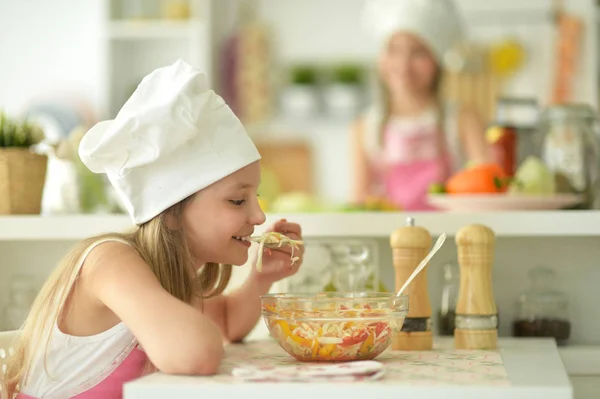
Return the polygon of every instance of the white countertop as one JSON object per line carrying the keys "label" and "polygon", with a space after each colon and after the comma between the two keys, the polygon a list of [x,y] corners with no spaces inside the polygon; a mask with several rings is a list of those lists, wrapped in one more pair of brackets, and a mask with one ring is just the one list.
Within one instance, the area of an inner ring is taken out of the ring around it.
{"label": "white countertop", "polygon": [[237,380],[229,374],[234,366],[246,364],[292,363],[291,358],[272,341],[256,342],[244,345],[233,345],[226,348],[226,357],[220,375],[210,377],[176,376],[156,373],[126,384],[124,390],[124,399],[193,398],[239,398],[246,397],[266,399],[313,399],[338,397],[346,399],[362,399],[374,396],[378,399],[397,399],[406,395],[414,395],[420,399],[498,399],[502,398],[521,399],[573,399],[572,387],[554,341],[549,339],[528,339],[500,338],[498,351],[453,351],[451,339],[438,338],[433,352],[397,352],[390,349],[376,359],[382,361],[388,370],[382,380],[361,382],[312,383],[308,384],[272,382],[250,383]]}

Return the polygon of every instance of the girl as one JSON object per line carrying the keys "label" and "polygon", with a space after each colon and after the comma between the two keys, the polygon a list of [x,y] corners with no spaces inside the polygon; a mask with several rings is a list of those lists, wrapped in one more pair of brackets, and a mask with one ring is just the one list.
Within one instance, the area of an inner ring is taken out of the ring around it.
{"label": "girl", "polygon": [[[257,202],[257,188],[260,182],[259,154],[237,118],[219,96],[208,89],[204,75],[179,60],[170,67],[158,69],[145,78],[114,120],[98,123],[84,137],[78,150],[83,161],[94,173],[106,173],[137,228],[129,234],[109,234],[84,240],[66,257],[45,283],[19,335],[15,353],[7,375],[8,394],[20,399],[43,398],[122,398],[122,384],[154,368],[166,373],[205,375],[217,373],[223,354],[223,341],[240,341],[255,325],[260,315],[260,296],[268,291],[273,282],[293,274],[298,270],[301,258],[292,264],[286,249],[265,254],[263,272],[252,271],[248,279],[237,291],[223,295],[234,265],[242,265],[248,260],[249,236],[266,219]],[[273,229],[296,239],[301,239],[300,226],[281,219]]]}
{"label": "girl", "polygon": [[460,38],[461,32],[459,17],[450,0],[366,0],[363,17],[368,32],[379,42],[381,50],[378,61],[378,76],[381,88],[381,99],[368,110],[365,116],[356,122],[353,130],[352,141],[355,179],[354,200],[362,203],[368,196],[385,197],[407,210],[424,210],[429,209],[426,199],[428,188],[433,182],[442,182],[455,170],[463,166],[466,161],[484,162],[490,158],[489,149],[484,140],[484,127],[476,115],[467,109],[455,110],[451,107],[443,105],[440,99],[440,85],[442,77],[442,56]]}

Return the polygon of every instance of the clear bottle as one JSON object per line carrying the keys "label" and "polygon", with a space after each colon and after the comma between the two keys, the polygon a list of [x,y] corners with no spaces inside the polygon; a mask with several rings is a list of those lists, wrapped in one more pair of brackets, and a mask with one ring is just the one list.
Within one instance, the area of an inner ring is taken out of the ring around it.
{"label": "clear bottle", "polygon": [[460,272],[458,263],[451,261],[445,263],[443,267],[444,281],[442,290],[441,305],[438,314],[438,334],[444,336],[452,336],[454,332],[454,323],[456,311],[456,306],[458,298],[460,283]]}
{"label": "clear bottle", "polygon": [[553,270],[543,267],[537,267],[529,273],[531,284],[528,290],[519,296],[516,315],[513,324],[513,336],[518,337],[554,337],[558,345],[565,345],[570,337],[571,327],[568,312],[568,299],[564,293],[554,289],[555,274]]}
{"label": "clear bottle", "polygon": [[283,290],[292,293],[318,293],[324,291],[331,291],[331,289],[327,289],[327,285],[331,280],[331,256],[328,246],[315,242],[311,242],[308,249],[304,254],[304,259],[303,266],[299,269],[297,273],[281,282],[281,287],[287,287]]}

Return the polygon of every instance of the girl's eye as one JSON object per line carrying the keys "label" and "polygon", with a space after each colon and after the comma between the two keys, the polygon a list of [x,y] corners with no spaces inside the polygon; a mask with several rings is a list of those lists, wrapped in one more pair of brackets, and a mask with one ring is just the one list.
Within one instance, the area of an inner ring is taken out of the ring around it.
{"label": "girl's eye", "polygon": [[232,205],[240,206],[246,201],[244,200],[230,200],[230,203],[234,204]]}

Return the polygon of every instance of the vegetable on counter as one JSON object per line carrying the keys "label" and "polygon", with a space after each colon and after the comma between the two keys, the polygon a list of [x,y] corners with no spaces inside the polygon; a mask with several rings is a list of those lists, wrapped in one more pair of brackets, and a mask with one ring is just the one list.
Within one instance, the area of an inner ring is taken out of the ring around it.
{"label": "vegetable on counter", "polygon": [[446,193],[446,189],[444,184],[442,183],[434,183],[430,186],[429,191],[429,193],[432,194],[442,194]]}
{"label": "vegetable on counter", "polygon": [[556,183],[555,178],[546,165],[538,158],[534,156],[528,156],[518,169],[509,187],[508,192],[510,194],[550,195],[556,194]]}
{"label": "vegetable on counter", "polygon": [[366,198],[364,202],[356,204],[346,205],[341,208],[340,207],[340,211],[351,212],[373,212],[400,211],[403,209],[399,206],[398,206],[384,197],[371,196]]}
{"label": "vegetable on counter", "polygon": [[452,176],[445,183],[435,183],[430,186],[429,195],[438,195],[442,194],[457,195],[484,194],[502,194],[508,196],[527,195],[552,196],[558,193],[576,193],[566,177],[558,173],[554,174],[540,158],[535,156],[528,156],[521,164],[513,176],[509,176],[498,163],[470,164]]}
{"label": "vegetable on counter", "polygon": [[279,213],[310,213],[324,211],[326,208],[316,197],[304,192],[288,192],[286,193],[282,193],[275,198],[271,203],[269,208],[270,212]]}
{"label": "vegetable on counter", "polygon": [[284,214],[295,213],[340,212],[373,212],[402,211],[400,207],[383,197],[371,196],[366,198],[362,203],[350,204],[341,204],[329,203],[313,195],[302,192],[287,192],[279,195],[273,200],[263,198],[262,192],[259,201],[263,210],[264,211]]}
{"label": "vegetable on counter", "polygon": [[466,168],[458,172],[449,178],[445,185],[445,191],[449,194],[482,194],[503,193],[507,191],[510,180],[500,165],[493,163],[483,163],[474,165]]}

